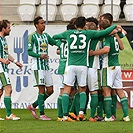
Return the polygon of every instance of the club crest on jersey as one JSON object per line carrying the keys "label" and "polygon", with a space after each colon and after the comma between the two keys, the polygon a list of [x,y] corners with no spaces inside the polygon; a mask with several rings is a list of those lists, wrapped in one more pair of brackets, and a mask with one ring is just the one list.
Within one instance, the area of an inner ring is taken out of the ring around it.
{"label": "club crest on jersey", "polygon": [[47,45],[48,44],[44,43],[40,45],[40,48],[44,51],[46,51],[47,47]]}
{"label": "club crest on jersey", "polygon": [[4,50],[7,54],[8,52],[8,46],[7,44],[4,48]]}

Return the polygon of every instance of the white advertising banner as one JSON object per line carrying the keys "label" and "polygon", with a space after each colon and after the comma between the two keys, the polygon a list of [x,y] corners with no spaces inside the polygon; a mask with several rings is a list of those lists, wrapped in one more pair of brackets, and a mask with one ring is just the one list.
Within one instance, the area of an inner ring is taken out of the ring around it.
{"label": "white advertising banner", "polygon": [[[31,69],[30,58],[27,53],[27,49],[26,40],[27,35],[35,31],[35,27],[33,26],[25,25],[27,26],[15,26],[11,28],[11,32],[9,37],[7,37],[8,46],[9,48],[9,52],[12,56],[23,64],[23,66],[22,70],[18,68],[15,64],[11,63],[9,66],[9,73],[12,85],[13,90],[12,95],[12,108],[17,109],[17,108],[26,109],[28,105],[34,102],[37,98],[38,92],[38,88],[33,87],[33,80],[32,73]],[[56,51],[57,47],[55,46],[49,46],[49,62],[53,79],[54,83],[54,92],[45,102],[45,108],[57,108],[57,98],[59,94],[59,91],[57,83],[58,76],[57,75],[57,70],[59,61],[59,57],[60,56],[56,55]],[[52,36],[54,34],[60,33],[66,30],[65,25],[56,26],[54,25],[49,25],[47,26],[46,27],[46,31],[48,34]],[[0,102],[0,108],[4,108],[3,97],[3,95]]]}
{"label": "white advertising banner", "polygon": [[[9,52],[12,56],[23,64],[23,66],[22,70],[18,68],[15,64],[11,63],[9,66],[9,73],[12,85],[13,90],[12,95],[12,108],[16,109],[18,108],[22,109],[26,109],[28,105],[34,102],[37,98],[38,92],[38,88],[33,87],[33,78],[31,68],[30,58],[27,53],[26,37],[31,33],[35,31],[35,27],[30,25],[26,25],[24,26],[17,26],[11,27],[11,32],[9,37],[7,37],[8,46],[9,48]],[[57,70],[59,61],[59,57],[56,53],[57,46],[53,46],[53,47],[49,45],[49,63],[51,70],[52,75],[54,84],[54,92],[45,102],[45,108],[53,108],[51,109],[57,108],[57,98],[59,94]],[[133,108],[133,83],[132,85],[133,77],[133,70],[124,70],[123,72],[122,70],[122,75],[125,91],[127,92],[127,96],[129,100],[129,108]],[[64,25],[48,25],[47,24],[45,33],[46,32],[51,36],[55,34],[60,33],[66,30],[66,26]],[[4,108],[3,97],[3,95],[0,101],[0,108]],[[89,100],[88,107],[89,109],[90,103],[90,97]],[[128,52],[130,50],[125,50],[124,53]],[[132,59],[132,58],[131,54],[130,56],[131,57],[127,59]]]}

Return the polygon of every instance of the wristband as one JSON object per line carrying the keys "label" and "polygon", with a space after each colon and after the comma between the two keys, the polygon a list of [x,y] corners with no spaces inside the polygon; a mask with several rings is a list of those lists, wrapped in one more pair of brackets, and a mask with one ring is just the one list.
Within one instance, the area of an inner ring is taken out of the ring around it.
{"label": "wristband", "polygon": [[14,63],[15,63],[16,65],[17,61],[15,58],[13,62]]}

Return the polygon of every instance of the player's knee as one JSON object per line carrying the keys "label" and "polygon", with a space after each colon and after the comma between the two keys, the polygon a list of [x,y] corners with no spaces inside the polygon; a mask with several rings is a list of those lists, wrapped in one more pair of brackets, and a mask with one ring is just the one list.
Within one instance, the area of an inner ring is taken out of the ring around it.
{"label": "player's knee", "polygon": [[116,92],[117,90],[117,94],[120,98],[125,97],[125,93],[124,93],[123,89],[117,89]]}
{"label": "player's knee", "polygon": [[54,92],[52,85],[51,87],[48,87],[47,89],[47,93],[49,96],[53,94]]}

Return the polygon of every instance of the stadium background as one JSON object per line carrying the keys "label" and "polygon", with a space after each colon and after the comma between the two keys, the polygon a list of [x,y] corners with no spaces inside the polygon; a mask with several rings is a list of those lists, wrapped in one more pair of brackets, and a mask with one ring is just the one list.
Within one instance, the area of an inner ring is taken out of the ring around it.
{"label": "stadium background", "polygon": [[[16,108],[26,109],[28,105],[32,103],[37,97],[37,88],[33,88],[32,85],[32,74],[30,65],[30,58],[27,53],[26,48],[26,39],[27,35],[34,31],[35,29],[32,21],[21,21],[16,11],[19,5],[19,0],[14,1],[18,4],[14,4],[13,0],[6,1],[8,0],[1,0],[0,3],[0,19],[7,19],[11,21],[12,25],[11,29],[12,29],[10,36],[7,39],[9,46],[9,53],[18,60],[24,64],[23,70],[19,70],[13,63],[9,67],[9,73],[10,75],[13,88],[12,98],[13,104],[12,103],[13,108],[18,109]],[[122,26],[127,32],[127,38],[122,39],[122,42],[123,40],[125,46],[125,50],[120,53],[120,61],[122,69],[122,75],[125,92],[129,99],[129,107],[133,109],[133,55],[133,45],[131,41],[133,40],[133,26],[132,22],[126,22],[125,18],[120,18],[118,22],[114,22],[114,23],[122,25]],[[54,94],[45,101],[45,108],[57,108],[57,99],[59,92],[57,85],[57,69],[59,61],[59,57],[56,53],[56,47],[51,47],[50,45],[49,50],[49,54],[50,58],[49,61],[54,82]],[[48,21],[46,27],[46,32],[50,34],[51,36],[54,34],[59,33],[65,30],[66,30],[66,24],[68,24],[68,22],[60,20],[59,14],[57,14],[56,19],[53,23]],[[3,96],[0,102],[0,108],[4,108],[3,100]],[[118,109],[120,106],[119,101],[118,103]],[[19,46],[19,50],[18,48],[17,46]],[[89,105],[88,103],[88,107],[89,109]]]}

